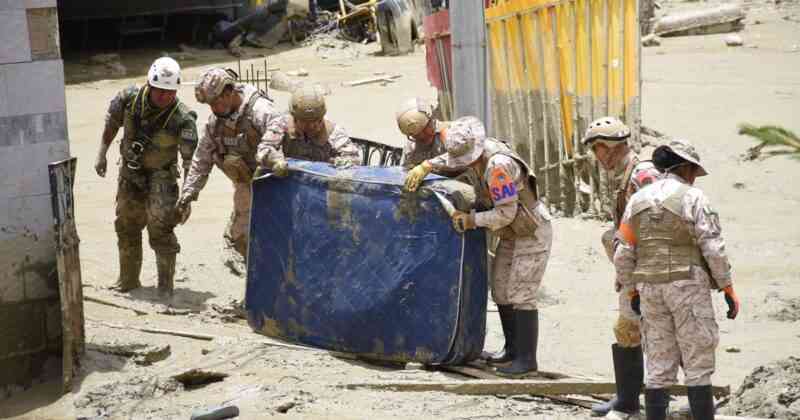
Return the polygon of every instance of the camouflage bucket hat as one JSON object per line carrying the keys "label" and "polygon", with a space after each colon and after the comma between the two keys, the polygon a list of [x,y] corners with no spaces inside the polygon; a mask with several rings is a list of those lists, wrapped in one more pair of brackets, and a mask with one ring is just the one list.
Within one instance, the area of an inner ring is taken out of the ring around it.
{"label": "camouflage bucket hat", "polygon": [[667,145],[659,146],[659,148],[667,148],[675,154],[687,161],[696,165],[700,171],[697,176],[703,176],[708,175],[708,172],[701,163],[699,155],[693,145],[689,141],[680,139],[672,139]]}
{"label": "camouflage bucket hat", "polygon": [[484,153],[484,143],[486,135],[484,126],[476,117],[464,117],[452,122],[445,132],[444,140],[447,153],[447,166],[453,168],[465,167],[476,161]]}
{"label": "camouflage bucket hat", "polygon": [[204,73],[195,88],[195,95],[198,102],[207,104],[211,102],[222,93],[226,86],[236,83],[232,73],[225,69],[217,67],[209,70]]}

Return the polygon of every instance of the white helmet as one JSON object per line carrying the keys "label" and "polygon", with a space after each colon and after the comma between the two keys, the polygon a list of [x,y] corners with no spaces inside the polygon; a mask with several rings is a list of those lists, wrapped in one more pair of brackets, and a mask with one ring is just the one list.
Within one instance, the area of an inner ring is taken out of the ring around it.
{"label": "white helmet", "polygon": [[154,61],[149,70],[147,79],[150,86],[167,90],[177,90],[181,82],[180,75],[180,66],[175,60],[169,57],[161,57]]}

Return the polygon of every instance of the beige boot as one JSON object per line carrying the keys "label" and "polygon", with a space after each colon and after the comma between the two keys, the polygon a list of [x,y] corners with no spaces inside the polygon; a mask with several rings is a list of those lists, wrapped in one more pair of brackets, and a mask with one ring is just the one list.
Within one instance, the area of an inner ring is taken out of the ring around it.
{"label": "beige boot", "polygon": [[140,275],[142,263],[142,249],[140,243],[138,247],[134,246],[124,248],[120,247],[119,251],[120,273],[117,281],[113,289],[124,293],[141,287],[140,279]]}
{"label": "beige boot", "polygon": [[156,259],[158,274],[158,291],[160,296],[165,297],[172,297],[174,292],[174,279],[176,260],[176,253],[156,253]]}

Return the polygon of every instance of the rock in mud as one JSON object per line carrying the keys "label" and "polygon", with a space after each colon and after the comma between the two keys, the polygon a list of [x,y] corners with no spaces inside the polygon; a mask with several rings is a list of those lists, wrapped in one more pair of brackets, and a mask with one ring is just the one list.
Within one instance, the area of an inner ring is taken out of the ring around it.
{"label": "rock in mud", "polygon": [[800,358],[796,357],[789,358],[758,367],[748,376],[744,380],[741,386],[732,397],[729,405],[725,410],[727,414],[741,416],[748,416],[764,418],[776,418],[790,420],[800,420]]}
{"label": "rock in mud", "polygon": [[729,35],[725,37],[725,42],[727,46],[732,47],[743,46],[744,42],[741,36],[734,34],[733,35]]}

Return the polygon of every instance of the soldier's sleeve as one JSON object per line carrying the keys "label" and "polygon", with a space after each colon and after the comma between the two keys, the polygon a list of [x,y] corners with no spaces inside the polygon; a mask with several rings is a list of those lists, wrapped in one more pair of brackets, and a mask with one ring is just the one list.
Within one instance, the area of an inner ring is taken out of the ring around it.
{"label": "soldier's sleeve", "polygon": [[209,122],[206,125],[203,131],[203,136],[200,140],[194,153],[188,173],[185,180],[181,194],[182,198],[187,197],[192,200],[196,200],[200,192],[206,184],[210,173],[213,168],[214,162],[214,154],[216,150],[216,144],[212,138],[213,126],[210,116]]}
{"label": "soldier's sleeve", "polygon": [[690,207],[694,221],[694,230],[698,245],[709,267],[711,276],[719,290],[731,284],[731,266],[725,250],[725,242],[722,236],[718,213],[711,206],[706,196],[697,189],[698,195],[694,197],[687,195],[687,199],[692,201]]}
{"label": "soldier's sleeve", "polygon": [[627,286],[633,284],[632,275],[636,265],[636,234],[632,229],[630,221],[631,217],[631,200],[627,205],[622,218],[619,229],[615,236],[616,247],[614,251],[613,262],[615,267],[617,283]]}
{"label": "soldier's sleeve", "polygon": [[135,86],[129,86],[118,93],[111,101],[108,108],[105,120],[106,129],[111,130],[116,133],[119,128],[123,125],[125,109],[129,103],[135,99],[139,89]]}
{"label": "soldier's sleeve", "polygon": [[[334,124],[334,128],[332,132],[329,136],[329,141],[334,151],[334,158],[340,158],[345,159],[353,165],[361,165],[362,161],[360,152],[358,147],[353,143],[345,129],[339,124]],[[329,163],[334,163],[333,161]]]}
{"label": "soldier's sleeve", "polygon": [[401,161],[401,165],[405,170],[409,170],[421,162],[417,162],[413,159],[414,147],[414,143],[410,141],[406,141],[404,144],[403,149]]}
{"label": "soldier's sleeve", "polygon": [[484,177],[489,189],[494,208],[490,210],[476,213],[475,218],[476,226],[496,230],[504,227],[512,223],[518,210],[519,195],[515,181],[523,172],[517,163],[507,156],[498,155],[490,160]]}
{"label": "soldier's sleeve", "polygon": [[262,166],[270,168],[277,162],[286,159],[281,148],[284,136],[288,129],[287,114],[282,116],[271,119],[267,125],[261,140],[257,147],[256,160]]}
{"label": "soldier's sleeve", "polygon": [[179,129],[180,144],[179,149],[184,166],[186,170],[192,159],[198,144],[198,136],[196,124],[197,114],[193,111],[189,111],[187,107],[185,117],[180,126]]}
{"label": "soldier's sleeve", "polygon": [[443,154],[427,160],[431,165],[434,172],[443,172],[454,171],[460,168],[454,168],[447,165],[447,153],[443,153]]}

